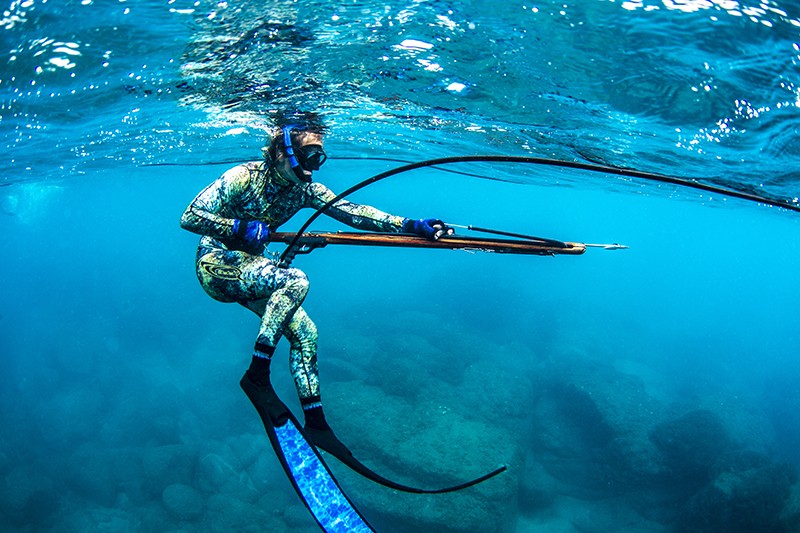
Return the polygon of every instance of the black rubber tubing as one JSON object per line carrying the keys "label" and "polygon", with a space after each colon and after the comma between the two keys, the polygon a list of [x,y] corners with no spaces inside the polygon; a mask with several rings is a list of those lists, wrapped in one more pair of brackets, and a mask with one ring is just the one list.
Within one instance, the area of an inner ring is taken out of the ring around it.
{"label": "black rubber tubing", "polygon": [[527,156],[483,155],[469,155],[438,158],[408,164],[377,174],[350,187],[319,208],[303,225],[298,231],[293,241],[289,244],[280,257],[281,264],[288,265],[286,258],[291,256],[291,252],[303,232],[328,208],[340,200],[369,185],[394,175],[421,168],[457,163],[482,162],[495,162],[533,164],[589,171],[642,179],[692,188],[791,210],[800,213],[800,206],[784,201],[766,198],[753,194],[702,183],[692,180],[618,167],[597,164]]}

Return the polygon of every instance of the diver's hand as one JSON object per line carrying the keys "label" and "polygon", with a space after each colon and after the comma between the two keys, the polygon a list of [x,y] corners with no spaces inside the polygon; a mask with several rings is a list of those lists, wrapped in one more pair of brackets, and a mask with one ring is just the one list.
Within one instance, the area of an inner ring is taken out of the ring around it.
{"label": "diver's hand", "polygon": [[401,231],[405,233],[413,233],[431,240],[437,240],[442,236],[454,234],[454,229],[448,226],[439,219],[429,218],[427,219],[421,219],[417,220],[405,219],[403,223]]}
{"label": "diver's hand", "polygon": [[233,226],[233,232],[236,237],[244,246],[244,251],[254,254],[262,254],[264,249],[269,241],[270,230],[267,224],[259,220],[243,221],[235,218]]}

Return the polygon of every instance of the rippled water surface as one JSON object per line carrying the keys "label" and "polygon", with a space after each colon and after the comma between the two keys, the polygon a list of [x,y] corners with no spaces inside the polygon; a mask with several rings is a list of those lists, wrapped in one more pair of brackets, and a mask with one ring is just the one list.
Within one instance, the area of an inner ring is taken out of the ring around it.
{"label": "rippled water surface", "polygon": [[332,127],[338,155],[394,154],[413,159],[461,153],[531,154],[611,164],[706,180],[791,201],[800,194],[798,125],[800,40],[800,12],[792,2],[741,3],[733,0],[540,2],[420,1],[381,3],[368,1],[235,3],[199,1],[115,2],[11,1],[0,20],[4,67],[0,77],[4,181],[65,177],[73,171],[153,163],[192,163],[251,157],[255,135],[264,135],[276,113],[290,108],[321,111]]}

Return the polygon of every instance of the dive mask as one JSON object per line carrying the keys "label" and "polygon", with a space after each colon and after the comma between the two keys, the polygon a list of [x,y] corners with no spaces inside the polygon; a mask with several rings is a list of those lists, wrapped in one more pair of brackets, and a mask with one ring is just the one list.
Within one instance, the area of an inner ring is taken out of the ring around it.
{"label": "dive mask", "polygon": [[312,171],[318,170],[327,158],[325,151],[321,145],[313,144],[302,146],[297,151],[297,158],[301,166],[307,170]]}
{"label": "dive mask", "polygon": [[311,183],[311,177],[306,175],[302,170],[313,171],[319,170],[322,164],[326,161],[327,157],[321,145],[315,144],[306,145],[299,148],[295,151],[291,139],[291,131],[298,128],[295,126],[285,126],[283,129],[284,142],[291,167],[298,179],[303,182],[307,183]]}

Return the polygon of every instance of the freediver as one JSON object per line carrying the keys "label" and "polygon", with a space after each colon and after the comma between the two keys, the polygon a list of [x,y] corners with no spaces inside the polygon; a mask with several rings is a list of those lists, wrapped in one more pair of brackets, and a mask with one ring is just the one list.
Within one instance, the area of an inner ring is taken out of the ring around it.
{"label": "freediver", "polygon": [[[264,256],[270,234],[303,208],[319,209],[336,195],[322,183],[312,181],[313,172],[320,169],[327,157],[323,147],[324,126],[316,115],[307,113],[280,124],[267,146],[262,149],[264,159],[242,164],[230,169],[199,193],[182,215],[181,227],[202,236],[196,255],[196,272],[203,289],[213,298],[221,302],[241,304],[261,316],[261,322],[249,366],[242,379],[242,387],[254,403],[270,403],[275,396],[270,383],[270,363],[279,339],[285,335],[290,344],[290,367],[304,415],[306,432],[318,447],[333,453],[336,447],[350,453],[334,436],[325,418],[321,400],[317,360],[317,328],[301,306],[309,289],[309,282],[305,274],[297,268],[283,268],[277,260]],[[370,231],[412,233],[434,240],[454,232],[437,218],[412,219],[391,215],[372,207],[340,200],[324,211],[327,215],[354,228]]]}

